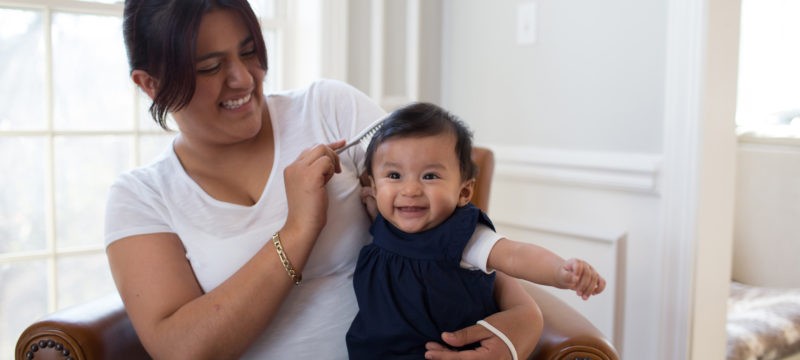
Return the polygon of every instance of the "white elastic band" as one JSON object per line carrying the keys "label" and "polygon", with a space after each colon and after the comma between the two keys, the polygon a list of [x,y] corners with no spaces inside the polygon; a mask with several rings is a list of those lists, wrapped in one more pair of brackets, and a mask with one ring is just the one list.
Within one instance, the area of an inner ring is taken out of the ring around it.
{"label": "white elastic band", "polygon": [[487,322],[483,320],[478,320],[477,324],[481,325],[491,332],[503,341],[507,346],[512,356],[512,360],[518,360],[517,352],[513,344],[507,336],[498,329],[493,326]]}

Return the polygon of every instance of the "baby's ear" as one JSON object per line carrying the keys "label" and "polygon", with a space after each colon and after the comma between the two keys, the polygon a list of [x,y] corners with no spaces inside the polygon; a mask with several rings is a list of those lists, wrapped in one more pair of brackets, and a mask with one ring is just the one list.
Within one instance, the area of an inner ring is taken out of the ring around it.
{"label": "baby's ear", "polygon": [[366,171],[363,171],[359,177],[359,181],[361,186],[364,187],[368,186],[372,186],[374,182],[371,175],[370,177]]}
{"label": "baby's ear", "polygon": [[475,179],[471,178],[463,182],[461,188],[459,196],[459,206],[464,206],[470,202],[472,197],[474,193]]}

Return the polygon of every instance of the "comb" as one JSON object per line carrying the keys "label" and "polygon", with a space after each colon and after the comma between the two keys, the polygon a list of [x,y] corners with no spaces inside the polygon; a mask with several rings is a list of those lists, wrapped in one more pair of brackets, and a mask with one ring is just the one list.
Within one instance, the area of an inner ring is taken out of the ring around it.
{"label": "comb", "polygon": [[336,154],[341,153],[347,149],[357,144],[361,144],[365,150],[368,147],[369,143],[374,135],[381,127],[385,118],[385,116],[375,121],[365,128],[355,136],[346,142],[345,146],[341,148],[336,150]]}

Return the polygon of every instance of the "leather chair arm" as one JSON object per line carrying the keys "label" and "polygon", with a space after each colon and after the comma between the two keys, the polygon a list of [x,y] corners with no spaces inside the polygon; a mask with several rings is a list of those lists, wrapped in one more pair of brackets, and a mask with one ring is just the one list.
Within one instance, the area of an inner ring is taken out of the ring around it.
{"label": "leather chair arm", "polygon": [[[128,318],[119,296],[115,293],[101,298],[53,313],[29,326],[21,335],[17,343],[15,354],[16,360],[29,359],[73,359],[77,360],[100,359],[150,359],[142,346]],[[544,330],[537,346],[529,359],[560,360],[618,360],[619,356],[614,348],[598,329],[573,308],[537,286],[523,281],[523,286],[534,298],[542,310],[544,321]]]}
{"label": "leather chair arm", "polygon": [[128,318],[123,305],[118,295],[114,293],[104,297],[50,314],[31,325],[21,334],[16,345],[15,356],[16,360],[27,359],[74,359],[78,360],[99,359],[150,359],[142,346]]}
{"label": "leather chair arm", "polygon": [[521,280],[522,285],[535,300],[541,309],[544,320],[543,332],[539,342],[529,359],[546,360],[618,360],[619,356],[614,347],[601,332],[582,315],[570,306],[538,286]]}

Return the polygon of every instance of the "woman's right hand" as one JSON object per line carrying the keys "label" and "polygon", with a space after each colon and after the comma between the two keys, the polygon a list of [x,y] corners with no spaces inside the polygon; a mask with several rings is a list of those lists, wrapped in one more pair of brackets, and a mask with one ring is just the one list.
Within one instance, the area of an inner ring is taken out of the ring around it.
{"label": "woman's right hand", "polygon": [[335,151],[345,145],[344,139],[326,145],[320,144],[303,151],[296,160],[284,169],[284,178],[288,207],[287,221],[284,230],[289,229],[303,235],[315,238],[324,226],[327,219],[328,198],[325,186],[335,173],[341,172],[341,168],[339,158]]}

